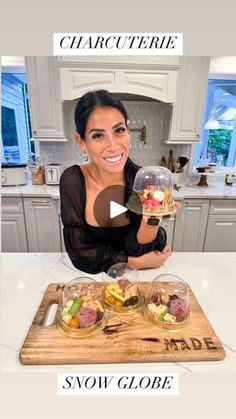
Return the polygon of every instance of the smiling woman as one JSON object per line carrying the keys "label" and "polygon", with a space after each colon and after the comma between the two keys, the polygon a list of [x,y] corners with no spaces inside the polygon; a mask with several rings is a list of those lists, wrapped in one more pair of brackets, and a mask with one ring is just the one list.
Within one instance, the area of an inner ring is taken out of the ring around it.
{"label": "smiling woman", "polygon": [[[128,211],[124,214],[118,226],[111,223],[109,218],[102,225],[98,225],[94,211],[96,198],[112,186],[119,186],[119,204],[125,205],[130,196],[135,175],[139,168],[129,157],[130,134],[128,126],[128,115],[121,101],[105,90],[101,90],[86,93],[78,102],[75,111],[75,119],[76,129],[75,138],[82,153],[90,156],[91,162],[81,166],[75,165],[65,170],[60,179],[61,209],[62,220],[64,225],[64,238],[66,249],[74,265],[85,272],[95,273],[108,270],[111,265],[120,262],[127,262],[132,266],[138,268],[160,267],[171,254],[171,248],[166,245],[166,234],[164,229],[158,225],[149,225],[145,217]],[[120,195],[120,187],[123,187],[123,193]],[[105,207],[105,203],[101,201],[100,205]]]}

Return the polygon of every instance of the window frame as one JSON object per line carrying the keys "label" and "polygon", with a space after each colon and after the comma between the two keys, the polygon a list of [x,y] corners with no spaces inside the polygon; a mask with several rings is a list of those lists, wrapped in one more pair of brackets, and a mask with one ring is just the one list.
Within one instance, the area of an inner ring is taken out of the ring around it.
{"label": "window frame", "polygon": [[[10,65],[2,65],[1,68],[1,74],[8,73],[15,75],[13,74],[26,74],[26,69],[25,65],[16,65],[18,66]],[[23,160],[22,151],[22,144],[21,135],[19,135],[20,131],[20,126],[19,119],[17,115],[17,104],[14,109],[15,111],[16,125],[18,142],[19,146],[19,150],[20,160]],[[30,142],[31,139],[29,126],[28,115],[26,115],[27,111],[27,107],[25,91],[25,84],[24,87],[22,82],[23,93],[23,96],[25,112],[25,117],[26,127],[29,138],[29,142]],[[4,106],[8,107],[12,109],[14,108],[10,105],[9,107],[9,102],[6,102],[2,96],[1,105]],[[3,159],[5,155],[2,134],[1,136],[1,140],[2,154],[1,152]],[[29,154],[30,152],[31,154],[31,148],[29,143]],[[5,104],[8,103],[7,105]]]}
{"label": "window frame", "polygon": [[[230,84],[234,79],[236,82],[236,74],[209,74],[208,81],[208,89],[206,95],[206,100],[208,96],[208,100],[205,104],[205,108],[204,112],[203,117],[201,132],[201,151],[197,152],[196,147],[200,144],[192,145],[191,156],[191,166],[192,170],[196,165],[197,159],[201,152],[204,154],[206,154],[208,143],[209,130],[204,129],[205,123],[210,119],[211,115],[212,104],[214,97],[214,89],[218,82],[225,82],[225,84]],[[236,117],[234,123],[233,137],[231,141],[229,153],[232,157],[230,159],[233,165],[231,166],[224,166],[220,168],[221,172],[236,171]],[[209,86],[209,81],[212,82]],[[210,94],[210,101],[209,98],[209,92]]]}

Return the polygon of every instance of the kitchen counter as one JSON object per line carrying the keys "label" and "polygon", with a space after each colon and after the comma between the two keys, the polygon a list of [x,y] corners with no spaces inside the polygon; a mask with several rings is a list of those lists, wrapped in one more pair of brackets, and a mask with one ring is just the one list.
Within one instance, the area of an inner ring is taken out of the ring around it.
{"label": "kitchen counter", "polygon": [[[198,371],[203,372],[236,372],[236,336],[235,329],[236,307],[235,301],[236,289],[236,253],[174,253],[161,269],[141,270],[143,280],[151,280],[161,273],[172,273],[180,276],[188,283],[216,333],[223,345],[226,353],[225,359],[221,361],[204,362],[158,363],[115,364],[77,365],[27,366],[21,365],[18,359],[19,352],[39,305],[48,283],[59,282],[66,282],[78,276],[80,272],[74,268],[66,253],[4,253],[2,257],[2,281],[1,286],[2,290],[1,313],[1,336],[0,347],[3,361],[2,366],[3,372],[57,371],[104,372],[110,371],[117,372],[123,371],[130,372],[191,372]],[[94,276],[85,274],[98,280],[102,280],[102,273]]]}
{"label": "kitchen counter", "polygon": [[[236,186],[226,186],[223,182],[218,184],[211,183],[208,187],[203,187],[180,185],[180,191],[174,191],[174,198],[177,200],[182,200],[186,198],[207,199],[223,198],[224,199],[236,199]],[[2,197],[13,197],[17,196],[28,197],[49,197],[53,199],[60,199],[59,186],[57,185],[49,186],[51,185],[33,185],[29,183],[27,185],[17,186],[2,187],[1,191]]]}

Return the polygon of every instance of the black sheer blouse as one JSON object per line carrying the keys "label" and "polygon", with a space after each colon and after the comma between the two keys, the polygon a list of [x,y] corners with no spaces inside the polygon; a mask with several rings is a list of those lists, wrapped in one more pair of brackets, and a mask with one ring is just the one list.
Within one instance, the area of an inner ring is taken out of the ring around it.
{"label": "black sheer blouse", "polygon": [[[64,227],[63,231],[66,250],[73,264],[76,268],[85,272],[93,274],[108,270],[111,265],[121,262],[127,262],[128,256],[140,256],[150,251],[157,250],[162,251],[166,244],[166,231],[161,227],[159,227],[157,237],[153,242],[146,244],[139,244],[136,237],[141,221],[142,216],[128,211],[128,215],[130,220],[130,224],[119,227],[98,227],[89,225],[85,220],[86,190],[85,179],[79,165],[75,165],[66,169],[63,173],[60,179],[61,216]],[[128,200],[131,193],[135,175],[139,168],[138,166],[128,159],[125,166],[125,172],[126,188],[124,205]]]}

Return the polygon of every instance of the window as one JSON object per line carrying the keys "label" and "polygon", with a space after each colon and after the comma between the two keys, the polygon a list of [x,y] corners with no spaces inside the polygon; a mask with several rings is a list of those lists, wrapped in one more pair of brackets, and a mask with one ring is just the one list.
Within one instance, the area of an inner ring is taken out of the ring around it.
{"label": "window", "polygon": [[209,79],[208,83],[208,87],[202,131],[202,143],[197,145],[195,148],[194,157],[194,164],[195,166],[202,162],[214,162],[223,167],[232,167],[236,166],[236,80]]}
{"label": "window", "polygon": [[27,163],[30,154],[34,154],[35,153],[31,130],[28,96],[27,82],[25,73],[18,73],[4,72],[2,75],[2,152],[2,159],[5,161]]}

